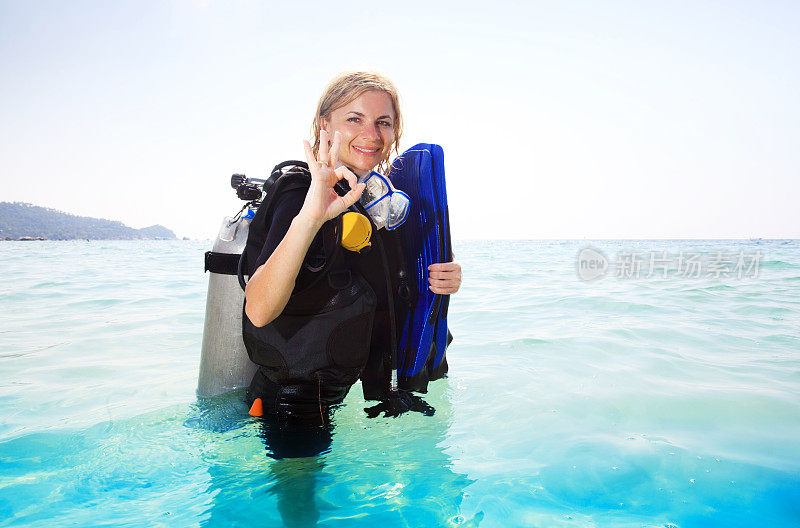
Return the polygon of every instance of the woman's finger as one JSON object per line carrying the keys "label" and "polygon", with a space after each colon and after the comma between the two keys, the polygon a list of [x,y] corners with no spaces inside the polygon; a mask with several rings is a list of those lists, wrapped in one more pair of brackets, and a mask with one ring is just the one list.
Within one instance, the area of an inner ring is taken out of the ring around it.
{"label": "woman's finger", "polygon": [[428,266],[428,271],[439,271],[446,272],[457,271],[461,271],[461,266],[458,265],[452,262],[438,262]]}
{"label": "woman's finger", "polygon": [[356,175],[351,171],[347,168],[343,166],[341,172],[341,176],[345,178],[349,185],[351,189],[355,189],[358,183]]}
{"label": "woman's finger", "polygon": [[359,200],[366,186],[366,184],[362,183],[356,183],[355,186],[348,194],[352,194],[354,199],[353,202],[354,203]]}
{"label": "woman's finger", "polygon": [[[338,161],[338,154],[342,139],[341,133],[337,130],[334,134],[330,155],[330,164],[331,168],[335,168]],[[320,158],[326,161],[328,161],[323,158]]]}
{"label": "woman's finger", "polygon": [[458,289],[462,281],[455,279],[442,280],[440,279],[429,279],[429,286],[439,288],[453,288]]}
{"label": "woman's finger", "polygon": [[459,280],[461,279],[461,275],[459,272],[449,271],[444,272],[438,271],[429,271],[429,277],[435,279],[439,279],[446,280],[450,279]]}
{"label": "woman's finger", "polygon": [[436,263],[429,265],[428,268],[431,271],[460,271],[460,264],[455,261],[449,261],[451,262]]}
{"label": "woman's finger", "polygon": [[440,279],[429,277],[429,284],[441,287],[446,286],[455,286],[461,283],[460,278],[452,278]]}
{"label": "woman's finger", "polygon": [[342,197],[342,200],[346,208],[348,208],[354,204],[360,197],[365,187],[365,184],[361,183],[358,184]]}
{"label": "woman's finger", "polygon": [[317,168],[316,160],[313,154],[313,150],[309,141],[307,140],[303,140],[304,147],[306,158],[306,160],[313,175],[317,172],[316,168]]}
{"label": "woman's finger", "polygon": [[[320,134],[320,143],[318,153],[318,160],[327,164],[329,161],[329,146],[328,142],[329,138],[327,131],[321,129]],[[316,159],[315,162],[316,165]]]}

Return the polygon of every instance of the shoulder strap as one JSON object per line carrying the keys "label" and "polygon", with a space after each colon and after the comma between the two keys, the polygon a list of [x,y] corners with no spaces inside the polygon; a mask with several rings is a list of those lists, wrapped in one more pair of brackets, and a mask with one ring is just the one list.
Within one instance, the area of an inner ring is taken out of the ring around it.
{"label": "shoulder strap", "polygon": [[306,175],[311,176],[306,162],[295,160],[289,160],[278,164],[274,167],[269,177],[263,184],[262,189],[266,194],[266,199],[270,198],[272,188],[277,181],[281,179],[284,175]]}

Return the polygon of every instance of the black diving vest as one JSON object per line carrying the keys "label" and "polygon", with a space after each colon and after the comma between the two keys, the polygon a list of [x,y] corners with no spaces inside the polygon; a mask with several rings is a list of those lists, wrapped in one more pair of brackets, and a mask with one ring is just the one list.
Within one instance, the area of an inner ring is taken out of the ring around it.
{"label": "black diving vest", "polygon": [[[282,386],[309,383],[342,386],[350,386],[358,379],[368,360],[377,300],[375,291],[359,272],[359,260],[363,256],[344,250],[340,244],[341,217],[323,224],[301,267],[292,296],[281,314],[270,323],[260,328],[253,325],[244,312],[242,319],[243,339],[250,358],[270,381]],[[275,195],[289,189],[308,188],[310,175],[305,167],[295,166],[266,191],[273,195],[263,201],[251,223],[243,258],[244,273],[251,276],[255,271],[255,265],[262,250],[270,226]]]}

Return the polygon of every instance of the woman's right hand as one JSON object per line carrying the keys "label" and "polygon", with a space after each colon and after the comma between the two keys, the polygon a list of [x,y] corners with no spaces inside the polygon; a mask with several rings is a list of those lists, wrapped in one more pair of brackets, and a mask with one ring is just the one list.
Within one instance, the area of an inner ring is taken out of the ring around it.
{"label": "woman's right hand", "polygon": [[[324,222],[336,217],[358,200],[365,186],[357,183],[357,177],[343,166],[334,170],[341,141],[341,134],[335,134],[331,153],[328,147],[328,134],[323,130],[320,135],[320,165],[314,157],[309,142],[304,142],[307,160],[312,177],[311,184],[300,211],[292,221],[287,232],[266,262],[255,271],[245,289],[245,314],[256,327],[261,327],[271,322],[283,312],[290,298],[300,269],[313,239]],[[342,177],[348,181],[352,190],[342,197],[335,192],[334,186]]]}
{"label": "woman's right hand", "polygon": [[[341,134],[337,131],[334,136],[330,150],[328,145],[329,135],[324,129],[320,133],[319,159],[315,159],[311,145],[308,140],[304,140],[305,152],[312,178],[311,185],[306,195],[304,203],[298,216],[302,216],[320,226],[325,222],[338,216],[359,199],[365,187],[364,183],[357,183],[357,177],[350,170],[343,166],[336,168],[341,140]],[[333,186],[342,178],[346,179],[350,186],[351,190],[343,196],[339,196]]]}

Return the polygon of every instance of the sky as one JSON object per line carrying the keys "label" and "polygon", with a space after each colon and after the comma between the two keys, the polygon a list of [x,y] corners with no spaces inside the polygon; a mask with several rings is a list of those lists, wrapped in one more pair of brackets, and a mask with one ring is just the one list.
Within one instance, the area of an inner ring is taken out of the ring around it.
{"label": "sky", "polygon": [[800,238],[800,95],[800,4],[793,1],[630,1],[426,2],[84,1],[0,1],[0,201],[23,201],[81,215],[119,220],[137,228],[159,223],[188,238],[213,239],[224,217],[234,215],[242,204],[228,184],[232,172],[263,179],[280,160],[301,158],[317,101],[328,81],[342,70],[369,69],[388,75],[398,87],[405,124],[400,150],[425,141],[444,147],[452,230],[455,239],[748,238]]}

